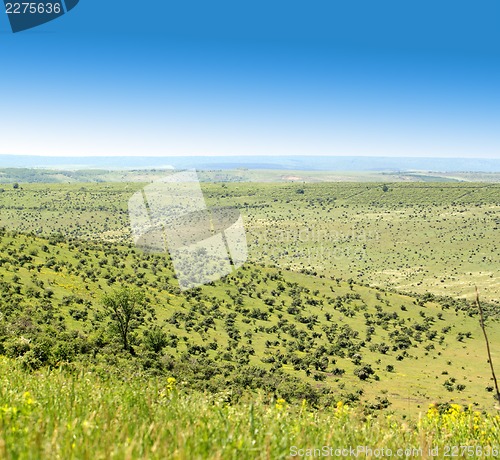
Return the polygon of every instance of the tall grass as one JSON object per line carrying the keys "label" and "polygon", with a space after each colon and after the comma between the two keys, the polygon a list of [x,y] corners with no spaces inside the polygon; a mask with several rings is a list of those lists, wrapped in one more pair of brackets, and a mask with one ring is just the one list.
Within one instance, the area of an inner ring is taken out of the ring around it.
{"label": "tall grass", "polygon": [[226,403],[227,394],[212,395],[178,390],[174,379],[149,380],[108,378],[84,371],[72,373],[62,370],[44,370],[28,374],[14,361],[0,357],[0,458],[13,459],[202,459],[230,459],[287,458],[301,449],[328,447],[334,449],[367,446],[373,449],[420,449],[424,458],[430,446],[443,449],[444,445],[499,446],[500,416],[476,413],[455,405],[445,409],[434,406],[418,420],[404,423],[390,416],[375,418],[365,417],[359,412],[339,403],[335,409],[311,410],[306,404],[290,405],[285,400],[269,401],[262,395],[249,396],[247,400],[233,405]]}

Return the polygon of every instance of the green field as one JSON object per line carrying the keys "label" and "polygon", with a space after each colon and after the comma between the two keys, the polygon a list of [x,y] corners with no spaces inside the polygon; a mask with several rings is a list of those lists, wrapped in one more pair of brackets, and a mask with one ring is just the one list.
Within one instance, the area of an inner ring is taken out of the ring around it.
{"label": "green field", "polygon": [[[5,184],[0,187],[0,345],[2,374],[6,375],[0,391],[0,451],[8,458],[48,458],[51,451],[61,458],[167,458],[169,453],[176,458],[285,458],[292,446],[355,445],[426,448],[452,440],[480,445],[500,445],[498,420],[484,414],[494,413],[494,390],[474,296],[474,285],[478,286],[486,313],[494,363],[500,363],[499,297],[500,185],[492,183],[420,182],[398,183],[202,183],[209,205],[220,207],[237,206],[243,213],[250,253],[248,262],[233,274],[211,284],[185,292],[179,291],[169,257],[144,253],[131,245],[127,206],[130,196],[145,185],[138,180],[133,182],[54,184]],[[115,296],[123,287],[136,290],[145,300],[129,334],[130,347],[124,347],[114,328],[104,296]],[[470,413],[448,408],[450,403],[472,408]],[[433,401],[442,415],[425,414]],[[400,434],[390,420],[408,429]],[[175,391],[169,388],[168,378],[176,378]],[[353,408],[339,411],[339,402]]]}
{"label": "green field", "polygon": [[[251,261],[260,261],[283,268],[356,281],[401,291],[471,298],[475,285],[480,286],[483,299],[498,302],[500,298],[500,237],[500,184],[450,183],[389,183],[385,193],[382,185],[371,183],[283,184],[220,184],[206,183],[203,187],[212,206],[238,206],[244,215]],[[56,232],[71,236],[123,241],[129,238],[127,203],[131,195],[143,186],[139,183],[80,184],[69,185],[55,184],[22,185],[21,190],[6,186],[0,197],[0,225],[21,231],[44,235]]]}
{"label": "green field", "polygon": [[[500,182],[500,172],[456,172],[452,173],[425,171],[331,171],[325,170],[311,171],[283,169],[257,169],[239,168],[237,169],[203,170],[198,172],[202,181],[240,183],[248,182],[267,183],[295,183],[372,182],[477,182],[496,183]],[[116,170],[102,169],[58,169],[0,168],[0,183],[12,184],[17,182],[30,183],[67,183],[142,182],[155,181],[171,171],[167,169],[141,169],[137,170],[129,169]]]}

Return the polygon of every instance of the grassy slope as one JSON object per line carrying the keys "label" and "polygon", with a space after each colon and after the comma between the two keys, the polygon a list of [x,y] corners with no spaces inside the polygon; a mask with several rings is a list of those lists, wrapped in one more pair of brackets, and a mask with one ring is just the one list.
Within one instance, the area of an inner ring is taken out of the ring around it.
{"label": "grassy slope", "polygon": [[[192,345],[207,346],[207,357],[237,363],[239,346],[252,347],[256,355],[249,355],[250,363],[268,369],[274,365],[265,358],[289,355],[288,362],[283,363],[283,369],[318,387],[329,386],[340,395],[363,389],[363,400],[373,404],[377,397],[387,397],[392,403],[391,408],[402,414],[416,414],[431,401],[452,400],[486,409],[491,407],[492,397],[484,388],[491,383],[477,316],[472,317],[474,306],[456,312],[436,302],[417,302],[415,298],[391,292],[383,292],[360,285],[323,278],[258,266],[248,265],[223,280],[201,289],[199,296],[183,295],[176,289],[169,262],[163,256],[149,256],[125,246],[78,243],[57,243],[22,235],[4,235],[0,241],[0,280],[19,287],[20,308],[25,311],[43,308],[43,299],[51,304],[70,329],[78,330],[87,336],[95,335],[102,324],[98,321],[102,293],[119,284],[139,284],[147,293],[156,314],[149,317],[145,327],[157,324],[180,338],[177,348],[167,348],[166,353],[179,357]],[[295,370],[290,361],[290,355],[302,358],[314,355],[321,346],[328,348],[337,341],[343,324],[360,334],[356,339],[349,333],[354,345],[367,342],[359,348],[362,364],[370,364],[380,379],[363,382],[352,373],[356,366],[349,355],[341,356],[341,352],[324,352],[329,361],[326,371],[316,371],[310,364],[311,376],[304,370]],[[393,350],[394,341],[388,336],[391,331],[408,328],[414,332],[416,323],[423,325],[429,317],[429,331],[436,331],[436,337],[429,339],[426,332],[411,338],[412,344],[403,360],[397,360],[404,350]],[[500,336],[496,322],[491,322],[490,330],[494,359],[499,362]],[[241,338],[236,342],[229,340],[225,319],[230,314],[235,314],[235,327]],[[465,391],[449,393],[443,385],[448,378],[456,378],[456,384],[466,385]],[[299,338],[285,327],[275,328],[280,320],[296,328],[304,338]],[[168,321],[176,311],[190,316],[190,321],[181,318],[177,325]],[[366,341],[366,314],[374,328],[370,343]],[[371,345],[384,343],[392,347],[385,353],[370,349]],[[297,313],[287,311],[294,297],[301,300]],[[340,328],[330,338],[326,337],[324,326]],[[74,311],[86,311],[87,320],[75,320]],[[201,327],[208,316],[213,316],[215,327]],[[471,337],[458,342],[457,334],[471,332]],[[335,367],[346,370],[343,376],[331,375]],[[255,319],[254,310],[268,315],[267,319]],[[303,319],[312,317],[317,318],[310,329]],[[381,319],[382,315],[396,313],[397,319]],[[264,302],[272,296],[276,299],[272,308]],[[218,350],[211,350],[207,345],[217,341]],[[326,379],[322,381],[313,380],[315,374]],[[46,291],[51,290],[54,294],[47,300]],[[388,365],[394,366],[393,373],[386,370]],[[10,302],[4,297],[2,309]],[[209,310],[214,305],[219,306],[216,312]],[[293,290],[302,291],[300,295],[293,295]],[[324,313],[331,313],[329,322]]]}
{"label": "grassy slope", "polygon": [[[484,300],[499,302],[500,296],[499,257],[500,207],[500,184],[411,183],[390,183],[388,192],[383,192],[381,185],[369,183],[289,184],[208,184],[204,186],[210,204],[220,206],[237,205],[244,214],[250,249],[250,259],[295,270],[307,270],[330,277],[353,278],[359,282],[418,293],[432,292],[436,294],[472,298],[475,284],[480,286]],[[32,231],[44,234],[57,231],[74,236],[87,236],[114,240],[128,237],[127,200],[134,192],[142,187],[140,183],[107,184],[64,184],[22,185],[22,190],[15,190],[9,185],[0,196],[0,225],[21,231]]]}

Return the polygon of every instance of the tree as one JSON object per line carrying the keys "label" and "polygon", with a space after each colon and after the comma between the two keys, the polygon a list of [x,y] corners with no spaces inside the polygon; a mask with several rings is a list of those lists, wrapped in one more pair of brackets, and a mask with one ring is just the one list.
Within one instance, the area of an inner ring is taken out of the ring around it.
{"label": "tree", "polygon": [[136,289],[127,287],[121,287],[111,293],[104,296],[103,303],[105,311],[112,321],[112,327],[118,334],[126,351],[131,351],[130,343],[130,334],[141,324],[145,307],[145,301],[144,294],[140,291]]}
{"label": "tree", "polygon": [[168,343],[168,339],[167,334],[163,331],[161,327],[155,325],[153,328],[144,332],[144,342],[146,347],[155,353],[159,353]]}
{"label": "tree", "polygon": [[374,374],[374,370],[370,367],[372,366],[368,364],[366,365],[355,368],[354,373],[359,379],[363,380],[367,380],[370,376]]}

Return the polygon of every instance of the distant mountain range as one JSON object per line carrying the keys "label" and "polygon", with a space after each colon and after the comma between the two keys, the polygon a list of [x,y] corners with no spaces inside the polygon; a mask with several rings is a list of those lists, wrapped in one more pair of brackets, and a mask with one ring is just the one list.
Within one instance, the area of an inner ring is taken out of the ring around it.
{"label": "distant mountain range", "polygon": [[500,159],[468,158],[443,158],[365,157],[325,156],[201,156],[177,157],[173,156],[157,157],[90,157],[65,157],[0,155],[0,168],[39,168],[62,169],[105,169],[109,170],[132,169],[165,169],[232,170],[240,168],[251,169],[318,171],[385,171],[394,172],[421,171],[444,172],[500,172]]}

